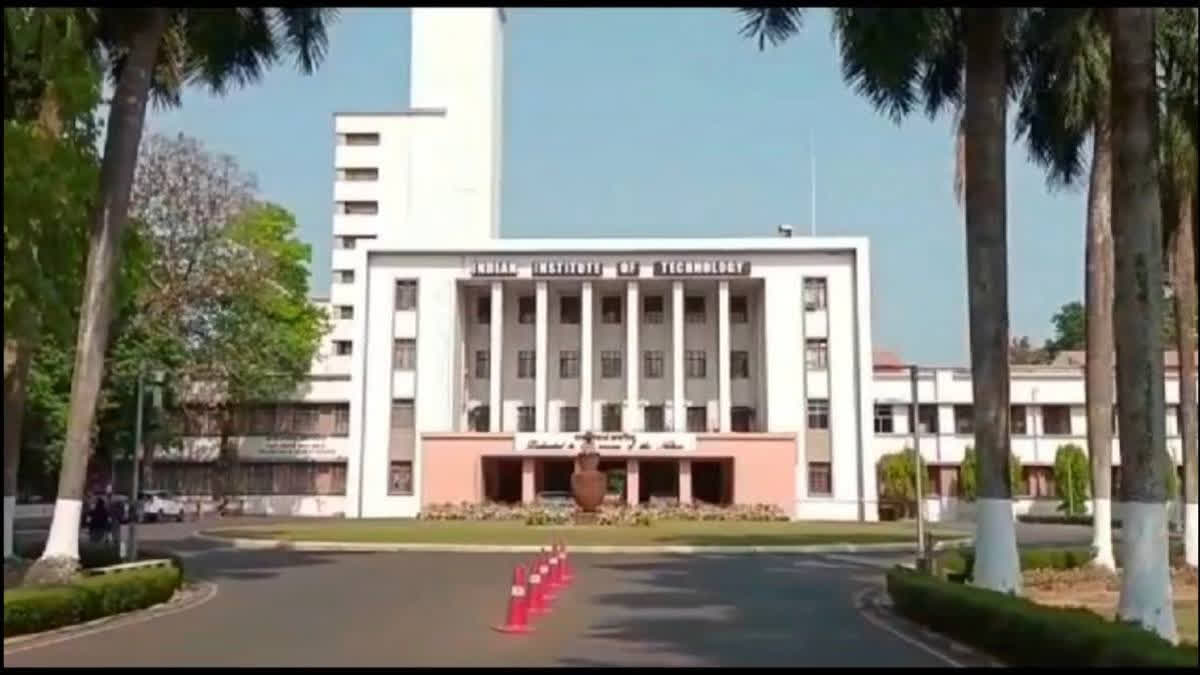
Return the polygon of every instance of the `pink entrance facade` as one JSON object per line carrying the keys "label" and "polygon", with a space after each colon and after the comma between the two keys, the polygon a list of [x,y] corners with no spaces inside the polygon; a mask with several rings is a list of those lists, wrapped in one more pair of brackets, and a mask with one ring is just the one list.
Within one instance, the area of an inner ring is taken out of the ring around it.
{"label": "pink entrance facade", "polygon": [[[702,502],[716,504],[772,504],[795,516],[797,451],[796,434],[787,433],[697,434],[694,450],[602,454],[601,469],[608,473],[610,499],[620,499],[631,505],[668,497],[683,503]],[[420,467],[422,504],[498,501],[529,503],[568,496],[573,454],[539,454],[535,451],[516,450],[512,433],[423,433]]]}

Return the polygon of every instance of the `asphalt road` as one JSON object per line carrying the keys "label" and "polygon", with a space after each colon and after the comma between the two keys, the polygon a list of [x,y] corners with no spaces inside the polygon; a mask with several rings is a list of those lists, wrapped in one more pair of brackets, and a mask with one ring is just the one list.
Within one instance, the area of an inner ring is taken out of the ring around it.
{"label": "asphalt road", "polygon": [[[422,553],[315,553],[284,551],[235,551],[223,545],[187,538],[197,524],[152,524],[140,529],[140,539],[184,554],[190,575],[218,584],[217,596],[195,609],[4,656],[5,666],[785,666],[946,666],[941,659],[866,621],[853,604],[857,592],[881,580],[881,569],[897,556],[575,556],[576,581],[530,635],[512,637],[489,630],[502,620],[513,568],[525,555]],[[1054,538],[1042,532],[1035,539]]]}

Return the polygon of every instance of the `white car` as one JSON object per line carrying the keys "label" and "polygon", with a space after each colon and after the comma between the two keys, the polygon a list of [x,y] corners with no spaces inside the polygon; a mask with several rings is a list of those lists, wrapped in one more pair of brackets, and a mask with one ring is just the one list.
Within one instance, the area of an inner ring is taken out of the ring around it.
{"label": "white car", "polygon": [[142,491],[139,496],[139,521],[153,520],[155,521],[174,520],[181,523],[184,519],[184,506],[181,502],[174,499],[168,492],[159,490]]}

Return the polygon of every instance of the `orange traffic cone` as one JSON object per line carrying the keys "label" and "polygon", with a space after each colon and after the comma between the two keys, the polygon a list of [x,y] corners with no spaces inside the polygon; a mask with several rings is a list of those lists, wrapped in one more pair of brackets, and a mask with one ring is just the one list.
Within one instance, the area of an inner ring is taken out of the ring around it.
{"label": "orange traffic cone", "polygon": [[551,580],[551,570],[550,557],[544,549],[539,557],[538,570],[541,576],[542,583],[541,590],[544,603],[548,611],[550,604],[556,600],[557,594],[557,590]]}
{"label": "orange traffic cone", "polygon": [[531,632],[533,628],[528,625],[529,608],[525,580],[525,570],[523,566],[517,565],[514,570],[505,623],[500,626],[493,626],[494,630],[505,633],[519,634]]}
{"label": "orange traffic cone", "polygon": [[560,541],[560,557],[561,555],[560,573],[562,576],[562,582],[564,586],[570,585],[574,578],[569,562],[569,556],[565,542]]}
{"label": "orange traffic cone", "polygon": [[543,578],[541,570],[540,560],[536,558],[530,566],[530,574],[528,580],[528,612],[530,616],[536,617],[545,614],[549,612],[544,593],[543,585]]}
{"label": "orange traffic cone", "polygon": [[552,551],[547,559],[550,566],[550,576],[551,582],[549,587],[557,593],[561,591],[563,587],[561,571],[561,554],[552,547]]}

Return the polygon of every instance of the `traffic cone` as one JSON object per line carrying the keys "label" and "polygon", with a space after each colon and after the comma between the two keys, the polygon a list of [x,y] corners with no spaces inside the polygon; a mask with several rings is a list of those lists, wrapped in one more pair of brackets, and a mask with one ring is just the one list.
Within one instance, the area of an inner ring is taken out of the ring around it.
{"label": "traffic cone", "polygon": [[505,623],[500,626],[493,626],[494,630],[505,633],[518,634],[531,632],[533,628],[528,625],[529,606],[525,578],[525,570],[523,566],[517,565],[514,570],[513,578],[506,615]]}
{"label": "traffic cone", "polygon": [[560,541],[561,567],[560,573],[562,576],[562,583],[566,586],[571,584],[574,578],[569,562],[569,556],[565,542]]}
{"label": "traffic cone", "polygon": [[563,587],[561,572],[561,558],[560,554],[552,549],[552,551],[548,558],[548,562],[550,566],[550,576],[551,580],[550,587],[557,593],[561,591]]}
{"label": "traffic cone", "polygon": [[536,557],[530,566],[530,572],[528,580],[528,614],[534,618],[549,612],[544,593],[543,584],[543,578],[540,569],[540,562]]}
{"label": "traffic cone", "polygon": [[551,570],[550,557],[544,549],[539,557],[539,565],[538,570],[541,575],[543,599],[548,611],[550,604],[556,600],[557,594],[557,590],[551,580]]}

